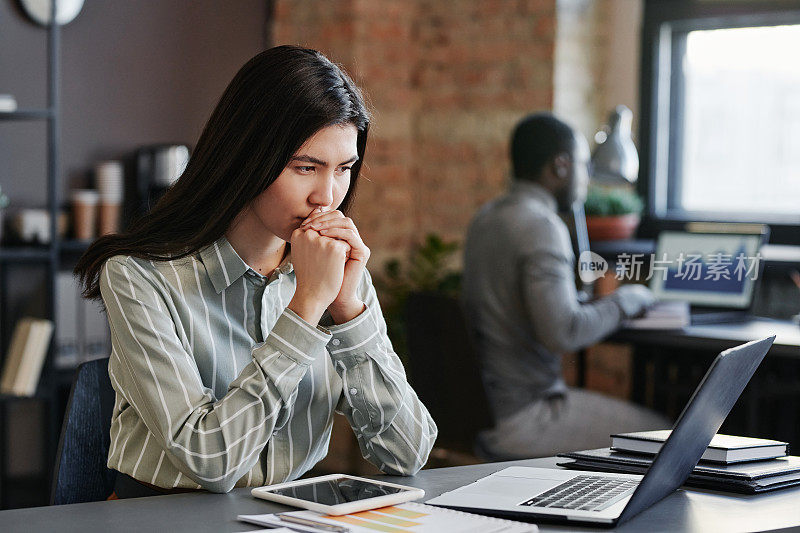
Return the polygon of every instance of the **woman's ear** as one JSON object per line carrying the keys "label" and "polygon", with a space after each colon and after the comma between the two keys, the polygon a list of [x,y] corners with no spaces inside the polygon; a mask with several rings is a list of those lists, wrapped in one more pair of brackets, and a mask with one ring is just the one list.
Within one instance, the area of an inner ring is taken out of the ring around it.
{"label": "woman's ear", "polygon": [[554,174],[561,180],[569,178],[571,161],[568,155],[564,153],[562,153],[553,158],[553,166]]}

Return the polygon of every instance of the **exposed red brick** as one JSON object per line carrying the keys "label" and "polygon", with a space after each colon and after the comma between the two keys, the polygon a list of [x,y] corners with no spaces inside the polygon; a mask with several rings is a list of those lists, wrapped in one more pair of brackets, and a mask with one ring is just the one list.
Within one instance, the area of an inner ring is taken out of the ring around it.
{"label": "exposed red brick", "polygon": [[[533,111],[552,108],[556,0],[477,0],[454,3],[435,0],[328,0],[324,2],[276,0],[273,34],[279,42],[296,42],[317,48],[345,67],[364,90],[374,111],[372,130],[353,214],[375,257],[399,256],[431,231],[460,242],[476,208],[505,189],[508,169],[507,139],[515,119]],[[437,127],[431,127],[431,116],[442,117]],[[369,265],[376,273],[383,265]]]}

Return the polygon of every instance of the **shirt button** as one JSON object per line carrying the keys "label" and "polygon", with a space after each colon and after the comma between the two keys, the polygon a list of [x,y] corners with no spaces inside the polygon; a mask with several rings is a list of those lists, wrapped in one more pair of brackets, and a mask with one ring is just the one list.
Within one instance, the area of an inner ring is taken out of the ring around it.
{"label": "shirt button", "polygon": [[358,394],[358,390],[355,388],[350,388],[349,391],[351,395],[354,395]]}
{"label": "shirt button", "polygon": [[331,341],[334,346],[336,346],[340,345],[340,340],[335,338]]}

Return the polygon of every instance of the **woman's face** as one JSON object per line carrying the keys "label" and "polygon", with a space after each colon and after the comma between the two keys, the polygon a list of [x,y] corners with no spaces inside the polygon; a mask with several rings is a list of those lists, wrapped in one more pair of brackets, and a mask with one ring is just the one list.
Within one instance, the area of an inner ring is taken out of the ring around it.
{"label": "woman's face", "polygon": [[301,146],[275,181],[255,199],[251,206],[252,212],[267,231],[285,241],[289,241],[292,233],[312,211],[319,207],[328,210],[336,209],[342,202],[349,188],[351,180],[350,169],[357,160],[357,128],[351,124],[327,126],[314,134]]}

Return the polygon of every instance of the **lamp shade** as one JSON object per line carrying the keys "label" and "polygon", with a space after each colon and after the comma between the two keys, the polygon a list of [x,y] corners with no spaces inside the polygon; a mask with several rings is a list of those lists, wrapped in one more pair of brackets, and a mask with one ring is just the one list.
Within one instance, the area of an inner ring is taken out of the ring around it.
{"label": "lamp shade", "polygon": [[624,105],[620,105],[613,110],[608,119],[608,131],[606,139],[597,145],[592,155],[592,180],[598,184],[615,185],[633,183],[637,180],[639,167],[638,153],[631,137],[632,111]]}

